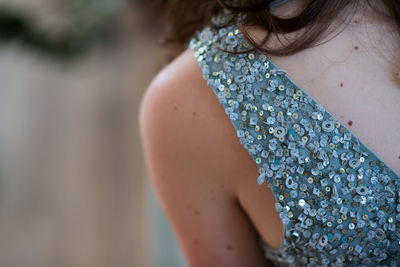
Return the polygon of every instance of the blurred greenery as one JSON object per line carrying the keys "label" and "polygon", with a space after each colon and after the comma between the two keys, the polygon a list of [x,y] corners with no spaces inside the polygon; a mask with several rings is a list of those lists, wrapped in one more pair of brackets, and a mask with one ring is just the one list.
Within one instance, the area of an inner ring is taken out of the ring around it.
{"label": "blurred greenery", "polygon": [[[21,45],[38,51],[57,56],[68,57],[76,55],[84,51],[93,43],[112,29],[113,22],[118,16],[127,1],[123,0],[71,0],[66,2],[59,2],[55,6],[56,14],[62,22],[63,27],[59,27],[55,22],[54,26],[40,27],[38,21],[38,15],[35,16],[29,8],[13,7],[9,5],[0,5],[0,42],[7,42],[11,41],[16,42]],[[48,10],[44,10],[40,17],[46,17]],[[43,5],[42,0],[40,5],[38,2],[38,9]],[[33,1],[41,2],[37,0],[30,0]]]}

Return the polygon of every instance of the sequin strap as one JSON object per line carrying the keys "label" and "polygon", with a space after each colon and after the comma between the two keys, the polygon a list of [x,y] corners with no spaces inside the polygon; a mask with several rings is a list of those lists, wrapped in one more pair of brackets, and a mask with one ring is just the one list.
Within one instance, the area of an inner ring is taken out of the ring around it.
{"label": "sequin strap", "polygon": [[[215,93],[237,131],[237,135],[241,144],[245,147],[257,164],[261,163],[261,158],[262,146],[260,142],[255,142],[256,139],[261,140],[266,140],[266,131],[265,127],[256,126],[254,130],[257,134],[249,130],[249,127],[255,126],[259,121],[259,116],[263,117],[264,110],[259,110],[252,102],[259,97],[265,101],[269,100],[268,94],[263,94],[261,88],[253,88],[252,85],[257,81],[261,81],[265,78],[257,74],[259,68],[263,69],[264,71],[268,69],[268,61],[264,60],[265,64],[261,62],[252,67],[246,59],[247,56],[253,58],[253,54],[246,55],[244,54],[239,55],[229,54],[219,49],[226,49],[229,51],[237,51],[238,48],[246,49],[238,36],[240,32],[231,28],[223,28],[216,33],[207,27],[194,38],[190,41],[190,46],[194,51],[195,56],[202,70],[203,76]],[[264,171],[259,178],[259,182],[263,181]],[[268,156],[263,154],[264,157]]]}
{"label": "sequin strap", "polygon": [[[277,171],[281,159],[288,156],[288,149],[294,148],[292,143],[289,147],[280,147],[278,143],[284,140],[287,134],[294,141],[290,136],[294,134],[294,130],[286,131],[288,121],[284,121],[283,112],[275,110],[273,103],[282,102],[282,109],[294,103],[283,99],[284,89],[287,95],[295,94],[293,87],[286,88],[284,84],[286,71],[278,68],[271,68],[270,63],[266,56],[262,55],[256,59],[254,53],[236,54],[230,54],[220,49],[234,52],[246,50],[250,47],[239,31],[233,27],[223,28],[217,32],[208,27],[190,41],[190,46],[193,50],[203,74],[208,83],[215,93],[237,131],[237,135],[241,144],[245,147],[253,159],[260,167],[260,175],[256,181],[261,184],[273,176],[273,172]],[[283,94],[274,96],[272,92],[278,90]],[[293,106],[288,110],[294,112],[297,106]],[[275,177],[280,178],[283,173],[278,173]],[[294,95],[298,98],[302,95]],[[274,167],[270,168],[272,162]]]}

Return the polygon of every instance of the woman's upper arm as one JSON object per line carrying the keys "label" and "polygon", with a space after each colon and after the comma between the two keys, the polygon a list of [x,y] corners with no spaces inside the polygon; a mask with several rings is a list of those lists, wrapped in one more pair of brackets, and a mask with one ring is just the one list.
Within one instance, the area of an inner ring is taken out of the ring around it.
{"label": "woman's upper arm", "polygon": [[207,85],[203,78],[191,51],[189,49],[162,71],[153,81],[142,100],[139,117],[143,147],[150,178],[187,260],[189,266],[268,266],[268,262],[264,257],[258,242],[258,236],[250,221],[238,203],[235,193],[235,181],[246,174],[240,167],[240,159],[235,152],[241,149],[235,131],[213,91]]}

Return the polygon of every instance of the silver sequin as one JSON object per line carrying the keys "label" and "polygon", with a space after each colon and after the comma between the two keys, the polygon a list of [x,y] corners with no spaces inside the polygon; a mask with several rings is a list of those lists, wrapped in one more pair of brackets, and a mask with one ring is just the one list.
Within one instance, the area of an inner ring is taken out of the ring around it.
{"label": "silver sequin", "polygon": [[[235,54],[223,51],[241,52],[252,47],[235,26],[225,26],[218,30],[207,27],[193,38],[190,43],[204,76],[234,125],[240,142],[246,149],[259,167],[260,173],[257,181],[260,185],[266,182],[276,197],[275,207],[285,227],[285,237],[282,249],[274,250],[264,242],[265,254],[276,266],[397,266],[400,261],[400,177],[389,168],[371,151],[321,105],[289,79],[285,70],[280,69],[265,55],[258,51]],[[224,21],[220,17],[217,21]]]}

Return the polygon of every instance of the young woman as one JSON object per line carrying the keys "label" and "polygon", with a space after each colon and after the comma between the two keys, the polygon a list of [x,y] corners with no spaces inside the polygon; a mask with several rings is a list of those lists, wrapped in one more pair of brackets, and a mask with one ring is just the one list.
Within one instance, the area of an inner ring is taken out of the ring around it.
{"label": "young woman", "polygon": [[375,1],[356,0],[226,1],[195,1],[172,1],[170,8],[171,33],[188,45],[187,49],[157,75],[143,98],[140,111],[140,125],[146,159],[151,179],[190,266],[400,266],[400,104],[399,53],[400,37],[400,4],[397,0]]}

